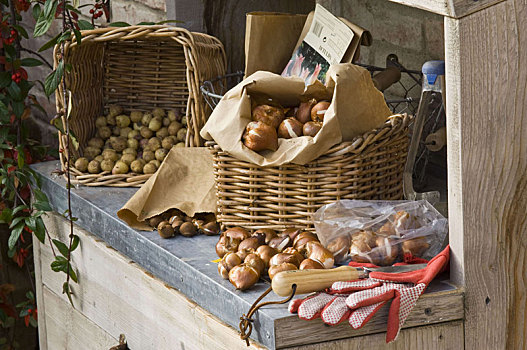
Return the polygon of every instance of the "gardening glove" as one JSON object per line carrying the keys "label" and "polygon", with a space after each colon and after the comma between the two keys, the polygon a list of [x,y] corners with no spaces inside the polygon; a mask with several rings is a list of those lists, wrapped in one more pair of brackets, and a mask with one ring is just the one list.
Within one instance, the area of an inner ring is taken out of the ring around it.
{"label": "gardening glove", "polygon": [[393,273],[371,272],[369,278],[357,281],[343,282],[335,282],[329,290],[304,299],[298,299],[291,302],[289,308],[290,312],[298,312],[299,318],[308,320],[320,317],[327,325],[334,325],[348,319],[351,326],[356,329],[360,328],[370,320],[377,311],[389,301],[393,300],[389,310],[387,334],[386,339],[387,343],[395,340],[408,315],[423,292],[436,275],[447,265],[449,258],[449,245],[441,253],[428,262],[425,268],[414,271],[402,273]]}

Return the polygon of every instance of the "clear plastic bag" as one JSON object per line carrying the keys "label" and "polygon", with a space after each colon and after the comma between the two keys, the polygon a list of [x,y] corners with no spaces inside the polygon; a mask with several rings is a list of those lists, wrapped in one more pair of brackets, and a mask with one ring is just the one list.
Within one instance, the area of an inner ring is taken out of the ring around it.
{"label": "clear plastic bag", "polygon": [[380,201],[342,200],[321,207],[313,216],[315,227],[319,238],[322,244],[335,254],[335,262],[341,264],[350,258],[354,261],[384,266],[403,261],[404,255],[423,258],[429,260],[440,252],[443,247],[448,231],[448,221],[431,204],[424,200],[416,201]]}

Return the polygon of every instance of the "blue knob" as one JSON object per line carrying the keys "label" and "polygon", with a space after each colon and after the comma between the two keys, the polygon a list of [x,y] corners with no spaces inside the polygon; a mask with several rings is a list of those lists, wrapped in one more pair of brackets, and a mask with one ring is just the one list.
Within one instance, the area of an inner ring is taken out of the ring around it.
{"label": "blue knob", "polygon": [[426,77],[427,80],[429,84],[434,84],[438,76],[446,74],[445,73],[445,62],[442,60],[436,60],[432,61],[428,61],[423,64],[422,68],[422,72]]}

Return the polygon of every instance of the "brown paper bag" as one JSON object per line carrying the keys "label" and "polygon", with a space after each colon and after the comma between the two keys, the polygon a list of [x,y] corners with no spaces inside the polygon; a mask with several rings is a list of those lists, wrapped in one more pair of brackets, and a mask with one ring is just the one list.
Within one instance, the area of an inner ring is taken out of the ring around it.
{"label": "brown paper bag", "polygon": [[245,77],[259,70],[268,71],[278,73],[282,71],[288,62],[295,47],[296,42],[302,31],[307,15],[291,14],[268,12],[252,12],[247,14],[246,19],[245,50],[245,56],[246,60],[245,69]]}
{"label": "brown paper bag", "polygon": [[[279,74],[282,72],[294,52],[308,33],[314,15],[314,11],[310,11],[309,15],[298,15],[281,13],[263,12],[252,12],[247,14],[246,23],[245,48],[245,57],[246,61],[245,70],[245,78],[257,71],[267,71]],[[346,20],[345,18],[338,17],[352,29],[355,35],[351,43],[342,60],[343,64],[357,61],[359,54],[360,45],[370,46],[372,42],[372,38],[370,32]]]}
{"label": "brown paper bag", "polygon": [[[238,159],[254,163],[261,166],[275,166],[291,163],[303,165],[317,158],[336,144],[345,141],[350,141],[357,136],[382,125],[391,113],[385,102],[382,93],[375,88],[369,72],[363,68],[349,63],[332,65],[328,71],[328,88],[318,82],[305,88],[304,81],[298,77],[284,77],[270,72],[258,71],[244,80],[224,95],[200,133],[204,139],[213,140],[223,149]],[[315,137],[301,137],[289,139],[279,139],[279,147],[277,151],[265,151],[260,154],[253,151],[244,146],[241,140],[245,127],[251,120],[251,97],[257,99],[268,96],[283,106],[294,106],[310,98],[323,99],[333,99],[325,115],[323,126]]]}
{"label": "brown paper bag", "polygon": [[214,213],[216,208],[215,185],[212,155],[206,147],[197,147],[187,148],[173,147],[158,170],[117,213],[118,217],[124,221],[133,228],[141,230],[153,230],[144,220],[160,214],[170,209],[177,208],[189,216],[199,213],[210,212]]}

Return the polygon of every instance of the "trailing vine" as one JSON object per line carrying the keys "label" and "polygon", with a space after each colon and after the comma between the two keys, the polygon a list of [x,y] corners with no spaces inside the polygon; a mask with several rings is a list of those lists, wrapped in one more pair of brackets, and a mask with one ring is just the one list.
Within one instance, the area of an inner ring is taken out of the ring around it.
{"label": "trailing vine", "polygon": [[[44,224],[43,216],[52,210],[46,194],[42,191],[39,177],[29,165],[35,161],[49,158],[50,151],[29,138],[28,121],[34,107],[45,112],[32,92],[41,87],[49,98],[61,84],[65,106],[51,121],[68,138],[66,149],[60,150],[69,165],[71,149],[78,147],[75,138],[69,127],[68,88],[64,74],[72,69],[64,60],[64,44],[73,37],[81,44],[81,29],[93,29],[95,20],[103,15],[109,16],[108,0],[99,0],[84,6],[90,7],[88,20],[82,18],[78,1],[58,0],[0,0],[0,31],[1,35],[0,48],[0,139],[0,224],[8,234],[7,247],[0,247],[7,250],[7,254],[20,268],[27,267],[28,278],[33,278],[33,272],[25,261],[31,254],[31,234],[42,243],[49,242],[54,258],[51,267],[53,271],[66,273],[62,289],[73,306],[71,281],[78,283],[77,275],[71,262],[72,252],[79,246],[79,237],[73,232],[73,223],[76,219],[71,211],[71,181],[68,167],[66,168],[68,208],[62,215],[69,221],[69,233],[67,242],[52,239]],[[25,302],[13,305],[11,294],[16,286],[6,283],[0,285],[0,347],[14,349],[17,345],[13,329],[16,318],[23,318],[26,325],[37,326],[37,311],[34,290],[27,291]],[[25,28],[20,25],[22,13],[30,10],[36,22],[32,36],[36,38],[48,33],[54,20],[62,22],[62,30],[36,52],[24,46],[26,41],[31,39]],[[53,68],[40,53],[53,47],[59,45],[60,58],[57,65],[43,82],[37,80],[31,81],[25,68],[43,65]],[[20,58],[23,51],[33,57]]]}

